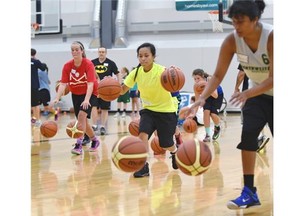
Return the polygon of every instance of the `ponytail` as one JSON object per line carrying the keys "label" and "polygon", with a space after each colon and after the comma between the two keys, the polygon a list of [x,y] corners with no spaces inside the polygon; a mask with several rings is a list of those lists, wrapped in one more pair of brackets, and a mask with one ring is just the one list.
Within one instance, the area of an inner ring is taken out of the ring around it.
{"label": "ponytail", "polygon": [[138,73],[139,67],[140,69],[141,64],[139,63],[137,66],[136,72],[134,77],[134,81],[135,81]]}
{"label": "ponytail", "polygon": [[255,0],[255,4],[256,4],[261,14],[263,13],[266,6],[265,2],[262,0]]}

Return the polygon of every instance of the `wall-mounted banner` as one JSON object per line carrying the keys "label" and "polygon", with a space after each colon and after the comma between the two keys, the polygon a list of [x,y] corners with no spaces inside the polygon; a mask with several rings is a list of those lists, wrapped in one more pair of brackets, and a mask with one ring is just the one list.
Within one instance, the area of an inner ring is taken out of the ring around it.
{"label": "wall-mounted banner", "polygon": [[[176,6],[176,10],[179,11],[197,11],[201,10],[203,11],[218,10],[218,0],[193,0],[195,1],[187,0],[175,0]],[[226,0],[223,0],[223,5],[226,4]]]}

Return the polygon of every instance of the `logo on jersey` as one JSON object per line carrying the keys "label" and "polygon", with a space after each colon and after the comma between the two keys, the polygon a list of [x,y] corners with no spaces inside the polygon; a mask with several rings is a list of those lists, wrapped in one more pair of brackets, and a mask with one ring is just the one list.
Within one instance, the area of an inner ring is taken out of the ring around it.
{"label": "logo on jersey", "polygon": [[81,77],[79,77],[79,73],[75,71],[74,72],[74,73],[71,71],[69,79],[70,79],[70,85],[80,85],[84,83],[87,83],[87,77],[85,72]]}
{"label": "logo on jersey", "polygon": [[107,66],[101,65],[96,65],[95,68],[95,72],[98,73],[105,73],[107,70]]}

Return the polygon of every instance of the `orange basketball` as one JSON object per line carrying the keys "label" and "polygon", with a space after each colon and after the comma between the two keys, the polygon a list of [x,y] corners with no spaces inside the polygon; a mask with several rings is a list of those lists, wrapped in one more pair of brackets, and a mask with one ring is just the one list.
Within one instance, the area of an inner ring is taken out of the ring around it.
{"label": "orange basketball", "polygon": [[83,136],[84,134],[83,128],[81,124],[76,120],[72,120],[71,123],[70,121],[66,127],[66,132],[69,137],[74,138],[78,138]]}
{"label": "orange basketball", "polygon": [[124,136],[117,143],[116,142],[112,148],[112,160],[115,166],[120,170],[126,172],[134,172],[139,170],[144,166],[146,161],[148,157],[148,153],[147,146],[142,140],[137,137],[133,136]]}
{"label": "orange basketball", "polygon": [[181,69],[176,67],[172,67],[172,66],[170,67],[165,69],[165,70],[161,75],[161,83],[164,89],[165,89],[170,92],[176,92],[181,90],[185,83],[185,76]]}
{"label": "orange basketball", "polygon": [[[70,92],[69,85],[67,84],[64,92],[63,95],[64,96],[68,94]],[[60,80],[56,81],[55,89],[57,93],[58,91],[58,90],[61,80]]]}
{"label": "orange basketball", "polygon": [[42,123],[40,127],[40,131],[43,136],[47,138],[51,138],[51,137],[55,136],[58,130],[58,126],[56,122],[51,120],[47,121],[46,121]]}
{"label": "orange basketball", "polygon": [[197,129],[197,124],[195,120],[194,120],[190,117],[189,117],[185,119],[183,123],[183,127],[184,131],[188,133],[192,133],[196,131]]}
{"label": "orange basketball", "polygon": [[199,82],[194,84],[194,92],[200,94],[203,92],[207,84],[207,82],[205,81],[199,81]]}
{"label": "orange basketball", "polygon": [[200,175],[207,171],[209,168],[211,164],[212,160],[212,153],[208,145],[201,141],[197,139],[192,139],[184,141],[182,145],[180,145],[176,153],[176,162],[178,166],[178,167],[183,173],[187,175],[194,176]]}
{"label": "orange basketball", "polygon": [[140,135],[139,134],[139,125],[140,119],[135,119],[131,121],[128,126],[128,129],[131,135],[136,136]]}
{"label": "orange basketball", "polygon": [[40,29],[40,25],[37,23],[32,23],[31,26],[35,31],[38,31]]}
{"label": "orange basketball", "polygon": [[166,150],[161,147],[160,146],[159,140],[158,136],[154,136],[152,140],[151,141],[150,146],[151,144],[151,149],[153,150],[154,154],[154,155],[165,154]]}
{"label": "orange basketball", "polygon": [[106,77],[99,82],[98,87],[98,94],[100,98],[106,101],[112,101],[116,99],[120,96],[121,88],[121,86],[119,82],[115,79],[111,77]]}

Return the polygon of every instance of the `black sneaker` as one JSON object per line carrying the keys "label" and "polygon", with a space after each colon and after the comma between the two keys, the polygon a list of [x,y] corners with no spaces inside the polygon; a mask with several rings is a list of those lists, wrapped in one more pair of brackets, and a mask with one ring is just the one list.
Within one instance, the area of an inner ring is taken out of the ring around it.
{"label": "black sneaker", "polygon": [[100,130],[100,135],[105,135],[106,133],[106,131],[104,127],[101,127]]}
{"label": "black sneaker", "polygon": [[203,138],[203,142],[210,142],[211,140],[209,135],[207,134],[206,133],[204,140]]}
{"label": "black sneaker", "polygon": [[139,178],[151,175],[149,173],[149,166],[148,162],[146,162],[143,168],[133,174],[133,175],[135,178]]}
{"label": "black sneaker", "polygon": [[259,152],[265,147],[268,142],[269,142],[270,138],[265,136],[264,134],[263,137],[262,135],[259,139],[258,137],[258,147],[257,152]]}
{"label": "black sneaker", "polygon": [[170,152],[172,161],[172,165],[173,169],[176,169],[174,170],[178,169],[178,164],[177,166],[175,155],[177,153],[174,153]]}
{"label": "black sneaker", "polygon": [[95,134],[98,130],[98,126],[96,125],[95,127],[93,124],[92,128]]}
{"label": "black sneaker", "polygon": [[212,137],[213,140],[215,140],[219,138],[220,132],[220,126],[215,126],[214,129],[214,133]]}
{"label": "black sneaker", "polygon": [[84,146],[90,143],[90,139],[88,135],[86,134],[85,133],[84,138],[82,142],[83,147]]}

